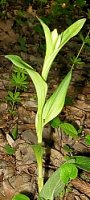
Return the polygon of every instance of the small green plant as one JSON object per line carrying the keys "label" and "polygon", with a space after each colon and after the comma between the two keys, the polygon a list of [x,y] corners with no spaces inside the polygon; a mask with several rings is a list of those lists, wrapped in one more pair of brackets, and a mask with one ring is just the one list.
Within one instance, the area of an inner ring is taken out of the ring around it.
{"label": "small green plant", "polygon": [[[57,29],[55,29],[51,32],[47,25],[41,20],[39,19],[44,31],[46,40],[46,52],[45,56],[41,75],[37,72],[28,64],[24,61],[18,56],[14,55],[10,55],[4,56],[8,59],[16,66],[25,70],[30,76],[35,86],[37,94],[38,100],[38,109],[37,111],[35,124],[38,142],[38,144],[32,146],[33,149],[36,157],[38,170],[38,184],[39,200],[44,198],[46,200],[48,199],[51,200],[56,196],[62,192],[65,186],[65,183],[60,179],[62,179],[60,175],[60,168],[56,170],[56,171],[50,178],[43,187],[43,155],[45,151],[45,150],[42,144],[42,139],[43,129],[45,125],[53,119],[60,113],[63,108],[67,91],[71,80],[73,67],[74,67],[74,63],[72,66],[70,70],[63,80],[61,82],[52,95],[47,99],[48,84],[47,81],[48,74],[55,58],[63,46],[73,37],[80,31],[84,24],[86,20],[87,19],[81,19],[77,21],[74,23],[63,32],[60,34],[57,33]],[[70,165],[71,169],[70,174],[68,171],[68,176],[70,177],[66,180],[71,180],[71,179],[76,177],[76,170],[75,166]],[[74,172],[71,176],[71,172],[74,167]],[[80,54],[78,54],[77,59],[79,55]],[[76,131],[75,134],[76,136]]]}
{"label": "small green plant", "polygon": [[20,50],[24,52],[27,52],[26,42],[26,38],[21,36],[20,36],[18,40],[19,46],[20,46]]}
{"label": "small green plant", "polygon": [[[60,196],[61,193],[64,193],[65,189],[65,188],[70,181],[70,180],[75,179],[78,175],[78,168],[84,170],[88,172],[90,172],[90,158],[83,156],[73,156],[71,157],[66,157],[66,159],[67,161],[58,168],[52,175],[45,184],[39,195],[40,199],[42,199],[49,200],[47,199],[53,200],[55,197]],[[39,200],[39,198],[37,199]]]}
{"label": "small green plant", "polygon": [[87,134],[85,137],[85,144],[88,146],[90,146],[90,134]]}
{"label": "small green plant", "polygon": [[6,99],[9,103],[10,104],[10,108],[9,111],[12,116],[14,116],[16,114],[15,107],[16,104],[20,103],[21,100],[20,95],[21,93],[20,92],[27,89],[28,82],[27,79],[27,74],[26,74],[21,70],[18,69],[20,68],[15,68],[13,73],[12,74],[11,81],[12,87],[12,91],[8,91],[8,95],[7,95]]}
{"label": "small green plant", "polygon": [[22,72],[21,72],[17,71],[19,72],[14,73],[16,72],[12,73],[12,77],[11,80],[12,86],[16,87],[15,88],[15,92],[17,89],[21,91],[23,90],[26,90],[27,88],[28,83],[26,74],[25,74]]}
{"label": "small green plant", "polygon": [[27,23],[27,20],[25,18],[25,11],[23,10],[17,10],[15,21],[18,29],[18,26],[22,26],[22,25]]}
{"label": "small green plant", "polygon": [[0,0],[0,5],[5,5],[7,2],[7,0]]}
{"label": "small green plant", "polygon": [[74,138],[77,137],[78,137],[78,132],[75,127],[71,124],[67,122],[64,121],[63,123],[59,118],[60,117],[58,117],[54,118],[51,122],[51,126],[54,128],[61,128],[65,134],[70,136]]}
{"label": "small green plant", "polygon": [[20,96],[20,92],[16,92],[8,91],[8,96],[7,94],[6,100],[10,103],[11,109],[10,107],[9,111],[11,114],[15,114],[14,108],[16,104],[20,102],[21,100]]}
{"label": "small green plant", "polygon": [[15,151],[15,149],[8,144],[7,143],[4,147],[5,150],[8,155],[14,155]]}
{"label": "small green plant", "polygon": [[16,124],[13,129],[11,133],[12,138],[15,140],[17,139],[18,133],[18,125]]}
{"label": "small green plant", "polygon": [[49,0],[33,0],[33,3],[36,4],[36,3],[41,6],[45,5],[48,1]]}
{"label": "small green plant", "polygon": [[[67,184],[71,181],[69,180],[75,179],[78,175],[78,168],[82,169],[86,171],[90,171],[90,159],[86,158],[88,157],[81,156],[77,156],[70,158],[68,156],[67,160],[68,159],[65,163],[61,165],[61,167],[56,170],[56,171],[48,180],[45,184],[40,194],[41,200],[44,195],[45,199],[53,199],[62,192],[62,194],[65,190],[65,186],[67,186]],[[88,165],[87,163],[88,161]]]}

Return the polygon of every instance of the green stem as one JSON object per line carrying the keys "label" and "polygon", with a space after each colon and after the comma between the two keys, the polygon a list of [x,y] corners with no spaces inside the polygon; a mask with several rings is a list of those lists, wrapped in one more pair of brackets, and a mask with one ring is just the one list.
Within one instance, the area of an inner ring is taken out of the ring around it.
{"label": "green stem", "polygon": [[[42,109],[41,112],[37,112],[37,117],[36,122],[37,120],[36,125],[37,123],[36,127],[38,142],[38,144],[40,144],[43,150],[42,143],[42,135],[43,131],[42,116]],[[43,186],[43,154],[40,154],[38,162],[37,161],[38,167],[38,192],[40,192],[42,190]]]}
{"label": "green stem", "polygon": [[43,171],[42,158],[41,159],[41,163],[39,163],[38,168],[38,190],[40,194],[41,189],[42,191],[43,185]]}
{"label": "green stem", "polygon": [[71,68],[73,69],[76,62],[84,46],[86,42],[84,41],[88,38],[90,31],[90,30],[89,30],[82,44],[80,49],[79,50],[77,55],[73,63]]}
{"label": "green stem", "polygon": [[[43,130],[42,117],[42,109],[41,112],[37,112],[36,121],[37,121],[36,124],[36,129],[38,141],[38,144],[42,144],[42,134]],[[39,109],[38,108],[38,110],[39,110]]]}

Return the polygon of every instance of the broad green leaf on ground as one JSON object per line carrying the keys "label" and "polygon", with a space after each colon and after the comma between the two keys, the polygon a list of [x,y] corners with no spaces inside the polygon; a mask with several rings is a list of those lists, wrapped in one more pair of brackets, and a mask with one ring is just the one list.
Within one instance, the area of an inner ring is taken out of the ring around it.
{"label": "broad green leaf on ground", "polygon": [[15,151],[15,149],[8,144],[7,143],[4,147],[5,150],[8,155],[14,155]]}
{"label": "broad green leaf on ground", "polygon": [[45,36],[46,42],[46,53],[44,61],[44,63],[42,71],[42,78],[43,76],[44,80],[47,80],[48,73],[52,64],[53,61],[60,50],[71,38],[78,34],[79,30],[80,31],[84,24],[86,20],[85,18],[78,20],[69,27],[63,32],[60,34],[57,33],[57,29],[54,29],[51,33],[49,28],[40,18],[39,20],[43,28]]}
{"label": "broad green leaf on ground", "polygon": [[52,200],[62,192],[63,192],[65,185],[60,179],[60,168],[58,168],[48,180],[43,187],[43,188],[40,193],[39,196],[38,200],[41,199],[48,200]]}
{"label": "broad green leaf on ground", "polygon": [[89,146],[90,146],[90,134],[87,134],[85,137],[85,144]]}
{"label": "broad green leaf on ground", "polygon": [[77,167],[86,171],[90,172],[90,157],[80,156],[73,156],[75,157],[71,157],[75,159],[75,163]]}
{"label": "broad green leaf on ground", "polygon": [[11,133],[12,136],[14,140],[16,140],[18,135],[18,125],[16,124]]}
{"label": "broad green leaf on ground", "polygon": [[65,151],[70,153],[74,151],[72,147],[66,144],[66,145],[63,146],[63,148]]}
{"label": "broad green leaf on ground", "polygon": [[[32,67],[22,60],[19,56],[13,55],[6,55],[8,56],[4,56],[8,59],[16,66],[21,68],[27,71],[27,72],[30,76],[35,86],[37,94],[38,100],[38,110],[36,124],[37,134],[39,131],[40,129],[41,131],[42,125],[42,120],[41,116],[43,105],[44,105],[47,92],[47,85],[45,81],[43,79]],[[37,125],[38,123],[38,127]]]}
{"label": "broad green leaf on ground", "polygon": [[61,111],[64,105],[66,95],[67,91],[71,78],[72,74],[72,70],[69,70],[71,71],[67,74],[58,87],[46,102],[45,106],[44,104],[43,113],[43,117],[44,125],[46,124],[57,116]]}
{"label": "broad green leaf on ground", "polygon": [[59,118],[60,117],[55,117],[50,123],[51,127],[55,128],[59,128],[61,122]]}
{"label": "broad green leaf on ground", "polygon": [[61,166],[60,175],[60,180],[66,184],[71,180],[76,178],[78,174],[78,170],[76,166],[74,165],[76,164],[70,163],[65,163]]}
{"label": "broad green leaf on ground", "polygon": [[64,133],[72,137],[73,137],[73,138],[78,136],[78,132],[74,126],[72,124],[64,122],[65,123],[61,123],[60,126],[60,127],[64,132]]}
{"label": "broad green leaf on ground", "polygon": [[14,200],[30,200],[30,198],[23,194],[17,194],[11,199]]}

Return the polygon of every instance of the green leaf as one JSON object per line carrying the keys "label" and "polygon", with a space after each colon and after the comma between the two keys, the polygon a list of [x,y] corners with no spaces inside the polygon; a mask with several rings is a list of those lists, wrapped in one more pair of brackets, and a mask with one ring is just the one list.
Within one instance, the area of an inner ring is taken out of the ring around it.
{"label": "green leaf", "polygon": [[10,96],[13,100],[14,93],[12,91],[8,91],[8,96]]}
{"label": "green leaf", "polygon": [[19,96],[20,98],[20,92],[15,92],[13,96],[14,96],[14,97],[16,100]]}
{"label": "green leaf", "polygon": [[43,187],[39,195],[39,199],[50,200],[52,200],[60,194],[64,189],[65,185],[60,179],[60,168],[59,168],[53,173],[54,174],[50,176],[50,177]]}
{"label": "green leaf", "polygon": [[58,87],[55,91],[47,101],[45,105],[44,104],[43,113],[43,117],[44,125],[46,124],[58,115],[61,111],[64,105],[66,95],[69,84],[71,79],[72,71],[71,69],[70,72],[67,74]]}
{"label": "green leaf", "polygon": [[73,156],[75,157],[71,157],[75,159],[75,162],[77,167],[86,171],[90,172],[90,157],[80,156]]}
{"label": "green leaf", "polygon": [[78,34],[79,30],[80,31],[84,24],[86,20],[85,18],[81,18],[83,19],[78,20],[75,22],[70,26],[63,32],[62,39],[60,45],[60,49],[73,37]]}
{"label": "green leaf", "polygon": [[12,131],[11,135],[12,135],[14,140],[18,139],[17,138],[18,132],[18,126],[17,123]]}
{"label": "green leaf", "polygon": [[14,200],[30,200],[30,198],[23,194],[17,194],[11,199]]}
{"label": "green leaf", "polygon": [[37,145],[32,145],[32,148],[34,152],[38,165],[40,165],[42,163],[42,159],[44,152],[44,146],[43,148],[41,144],[35,144]]}
{"label": "green leaf", "polygon": [[60,175],[60,180],[66,184],[71,180],[76,178],[78,174],[78,170],[76,166],[74,165],[76,164],[69,163],[65,163],[61,166]]}
{"label": "green leaf", "polygon": [[47,92],[47,85],[46,83],[43,79],[32,67],[22,60],[19,56],[13,55],[6,55],[8,56],[4,56],[8,59],[16,66],[17,66],[27,71],[27,72],[30,76],[35,86],[37,94],[38,100],[38,110],[36,118],[36,129],[38,136],[40,136],[42,132],[42,115],[41,117],[43,106],[44,105]]}
{"label": "green leaf", "polygon": [[90,146],[90,134],[89,134],[85,136],[85,141],[86,145]]}
{"label": "green leaf", "polygon": [[13,93],[12,91],[8,91],[8,97],[7,95],[6,100],[11,102],[11,103],[15,102],[14,103],[20,102],[21,98],[20,97],[20,92],[15,92]]}
{"label": "green leaf", "polygon": [[15,149],[13,148],[8,144],[7,143],[4,147],[5,150],[7,154],[12,155],[15,153]]}
{"label": "green leaf", "polygon": [[51,127],[55,128],[59,128],[61,122],[59,118],[60,117],[57,117],[53,119],[50,123]]}
{"label": "green leaf", "polygon": [[73,148],[66,144],[66,145],[63,146],[63,148],[65,151],[70,153],[73,152]]}
{"label": "green leaf", "polygon": [[60,127],[64,132],[64,133],[72,137],[73,137],[73,138],[78,136],[78,132],[72,124],[64,122],[65,123],[61,123],[60,126]]}
{"label": "green leaf", "polygon": [[13,85],[20,89],[26,89],[27,87],[28,81],[26,81],[27,77],[24,73],[18,72],[14,73],[12,75],[11,81]]}
{"label": "green leaf", "polygon": [[52,51],[52,42],[51,33],[49,28],[42,20],[38,18],[38,19],[40,22],[43,28],[45,34],[46,42],[46,57],[49,56]]}
{"label": "green leaf", "polygon": [[66,96],[65,101],[65,106],[68,105],[72,105],[73,103],[73,98],[70,96]]}
{"label": "green leaf", "polygon": [[65,30],[63,33],[59,34],[58,34],[56,29],[54,29],[51,33],[49,27],[40,19],[38,19],[40,22],[43,28],[45,34],[46,42],[46,53],[43,66],[42,72],[42,76],[44,80],[47,80],[47,77],[51,66],[53,61],[60,50],[71,38],[78,34],[79,30],[80,31],[84,24],[86,20],[85,18],[78,20]]}

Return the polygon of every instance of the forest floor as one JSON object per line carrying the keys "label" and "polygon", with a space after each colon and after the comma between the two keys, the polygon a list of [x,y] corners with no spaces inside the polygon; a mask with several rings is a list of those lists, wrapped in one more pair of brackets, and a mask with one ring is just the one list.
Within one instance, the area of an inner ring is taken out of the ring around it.
{"label": "forest floor", "polygon": [[[21,100],[19,104],[15,105],[16,114],[12,116],[8,110],[12,107],[6,99],[8,91],[12,90],[11,79],[13,71],[13,66],[5,57],[5,55],[12,54],[19,55],[27,62],[39,72],[41,72],[45,50],[45,44],[44,35],[36,17],[37,14],[41,19],[42,15],[47,18],[48,14],[50,11],[50,5],[48,5],[44,8],[29,4],[25,4],[22,0],[18,3],[13,1],[13,3],[8,3],[0,8],[0,84],[0,200],[10,200],[15,193],[21,192],[28,195],[31,199],[37,199],[37,167],[35,157],[30,144],[37,144],[37,138],[34,125],[37,106],[35,89],[30,78],[28,77],[29,86],[27,90],[21,92],[20,96]],[[47,152],[43,165],[46,172],[45,177],[50,176],[64,161],[64,156],[71,155],[90,155],[90,146],[86,145],[85,140],[85,135],[90,134],[90,47],[86,46],[81,53],[81,57],[84,64],[82,67],[78,66],[74,69],[73,76],[68,92],[68,96],[73,100],[67,104],[59,116],[61,120],[72,123],[82,130],[80,137],[76,139],[66,135],[58,128],[53,129],[49,123],[45,128],[43,135],[43,139]],[[77,54],[82,42],[79,37],[75,37],[63,48],[57,57],[49,74],[48,80],[49,90],[49,96],[71,67],[70,58]],[[68,192],[65,193],[63,200],[90,200],[90,173],[81,170],[78,177],[70,183]],[[69,25],[65,24],[65,19],[62,17],[53,21],[53,25],[49,23],[51,29],[57,28],[59,32],[64,30]],[[8,154],[5,148],[6,144],[14,147],[15,151],[12,156]],[[12,130],[16,127],[18,127],[18,135],[15,141],[12,136]],[[89,28],[88,21],[83,29],[85,37]],[[77,16],[77,11],[75,20],[84,17],[85,17],[82,11],[81,16]],[[67,151],[65,147],[69,147]]]}

